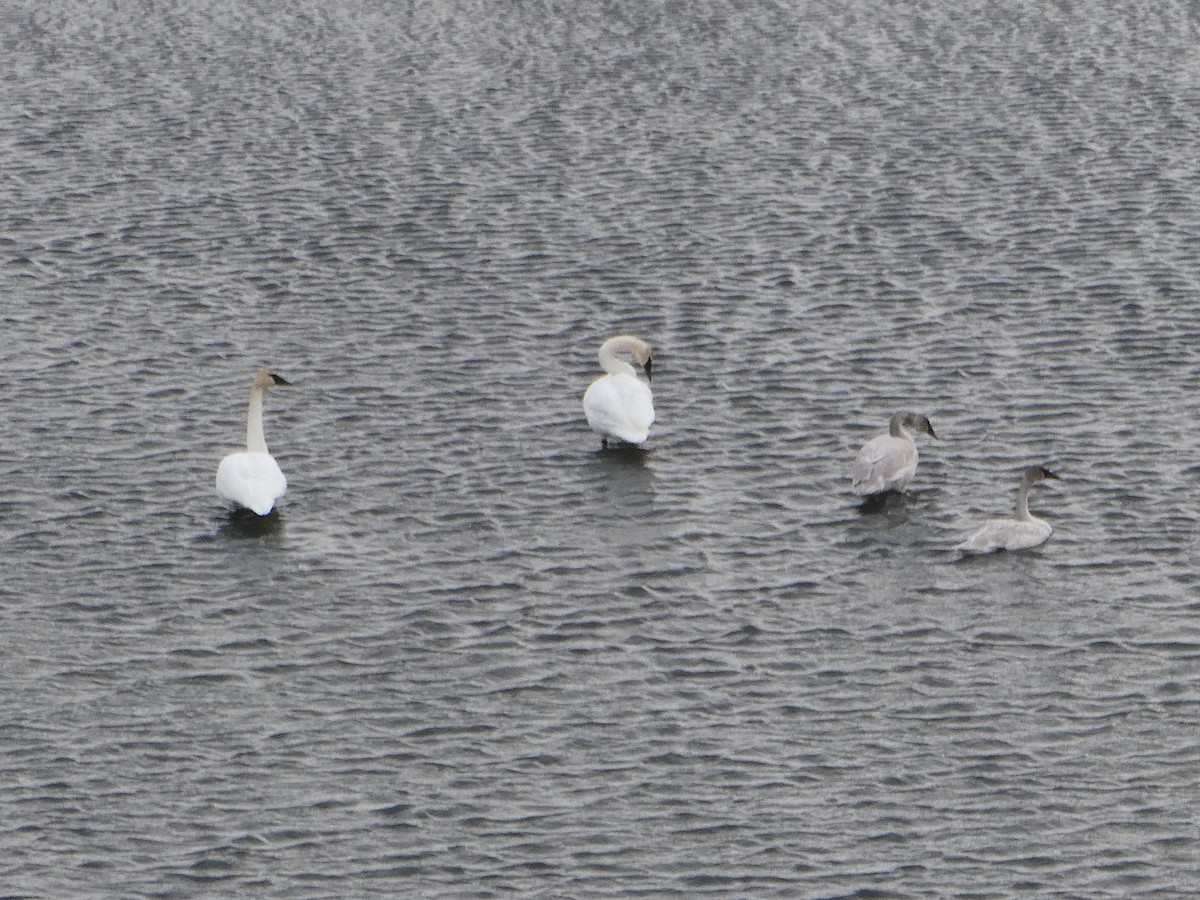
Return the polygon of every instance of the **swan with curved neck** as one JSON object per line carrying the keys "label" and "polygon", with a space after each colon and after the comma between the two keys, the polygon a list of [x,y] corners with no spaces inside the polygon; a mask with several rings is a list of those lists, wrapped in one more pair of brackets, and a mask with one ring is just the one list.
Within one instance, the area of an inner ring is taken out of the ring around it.
{"label": "swan with curved neck", "polygon": [[285,477],[266,444],[263,426],[263,394],[276,385],[290,385],[285,379],[263,368],[253,378],[247,416],[246,450],[229,454],[222,459],[217,472],[216,487],[218,495],[233,506],[248,509],[260,516],[269,515],[278,499],[284,494],[287,484]]}
{"label": "swan with curved neck", "polygon": [[908,412],[897,412],[890,418],[888,433],[879,435],[866,442],[860,450],[851,468],[852,489],[857,495],[869,497],[892,491],[902,492],[909,486],[916,472],[918,455],[916,443],[908,428],[937,438],[929,419],[924,415]]}
{"label": "swan with curved neck", "polygon": [[[619,335],[605,340],[599,349],[599,362],[606,374],[592,383],[584,393],[583,404],[586,419],[592,430],[601,436],[602,446],[607,448],[610,438],[640,445],[648,438],[649,429],[655,418],[652,393],[648,383],[652,372],[651,346],[645,341],[632,335]],[[640,381],[633,363],[641,367],[647,376],[647,382]]]}
{"label": "swan with curved neck", "polygon": [[1058,480],[1058,476],[1043,466],[1029,466],[1023,471],[1016,502],[1014,519],[999,518],[990,520],[954,549],[975,553],[988,553],[1003,550],[1016,550],[1032,548],[1043,543],[1051,536],[1052,528],[1049,523],[1032,515],[1028,506],[1028,497],[1031,487],[1042,480],[1051,479]]}

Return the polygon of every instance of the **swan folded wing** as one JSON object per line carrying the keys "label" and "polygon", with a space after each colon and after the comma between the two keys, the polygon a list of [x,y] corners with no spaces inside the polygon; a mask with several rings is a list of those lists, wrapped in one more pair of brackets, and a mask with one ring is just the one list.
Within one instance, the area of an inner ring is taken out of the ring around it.
{"label": "swan folded wing", "polygon": [[1037,546],[1046,541],[1052,532],[1051,525],[1041,520],[1036,520],[1023,522],[1013,519],[992,519],[983,525],[965,541],[958,545],[955,549],[978,553],[989,553],[1001,550],[1020,550]]}
{"label": "swan folded wing", "polygon": [[266,515],[271,511],[276,500],[284,494],[287,485],[286,478],[273,457],[266,453],[241,452],[227,455],[219,465],[216,481],[218,495],[225,500],[251,510],[259,515]]}
{"label": "swan folded wing", "polygon": [[650,427],[655,418],[651,390],[645,383],[632,376],[605,376],[594,382],[585,393],[583,402],[586,419],[592,430],[606,437],[610,436],[632,443],[642,443],[647,439]]}
{"label": "swan folded wing", "polygon": [[912,442],[894,438],[888,435],[879,435],[866,443],[861,449],[853,464],[851,472],[854,490],[860,494],[871,494],[902,489],[910,483],[915,473],[917,461],[915,446]]}

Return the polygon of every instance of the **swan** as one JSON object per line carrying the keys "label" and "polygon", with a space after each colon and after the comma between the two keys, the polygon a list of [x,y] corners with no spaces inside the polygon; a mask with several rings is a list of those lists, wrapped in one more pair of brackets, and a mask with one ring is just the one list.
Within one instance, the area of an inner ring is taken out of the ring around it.
{"label": "swan", "polygon": [[247,447],[245,451],[232,453],[224,457],[217,468],[216,487],[219,497],[237,507],[247,508],[260,516],[270,514],[276,500],[284,494],[287,485],[286,478],[266,445],[263,429],[263,393],[276,385],[290,385],[288,381],[264,368],[255,373],[252,383],[247,420]]}
{"label": "swan", "polygon": [[644,370],[649,382],[652,371],[651,347],[645,340],[629,335],[619,335],[605,340],[600,348],[598,357],[601,366],[607,374],[599,378],[588,387],[583,397],[583,406],[588,425],[602,437],[602,446],[607,448],[609,437],[640,445],[647,439],[650,426],[655,421],[652,393],[648,384],[639,380],[634,366],[621,356],[627,354]]}
{"label": "swan", "polygon": [[1031,515],[1028,506],[1028,494],[1033,484],[1046,479],[1058,480],[1058,476],[1043,466],[1028,466],[1023,472],[1017,496],[1015,518],[999,518],[990,520],[954,549],[976,553],[988,553],[1001,550],[1019,550],[1037,546],[1045,542],[1053,532],[1050,524]]}
{"label": "swan", "polygon": [[890,419],[888,433],[879,435],[866,442],[860,450],[851,468],[852,490],[860,496],[874,496],[890,491],[904,491],[914,477],[918,460],[918,453],[914,438],[905,428],[911,428],[937,439],[929,419],[924,415],[907,412],[897,412]]}

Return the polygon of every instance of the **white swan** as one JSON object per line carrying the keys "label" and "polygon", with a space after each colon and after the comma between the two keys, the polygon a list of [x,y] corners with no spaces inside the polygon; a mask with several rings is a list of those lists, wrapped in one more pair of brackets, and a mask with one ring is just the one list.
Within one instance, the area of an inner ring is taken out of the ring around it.
{"label": "white swan", "polygon": [[1029,466],[1024,470],[1017,497],[1015,519],[1000,518],[989,520],[967,539],[955,548],[966,552],[987,553],[1002,550],[1019,550],[1037,546],[1045,542],[1053,532],[1050,524],[1031,515],[1028,506],[1028,494],[1033,484],[1046,479],[1058,479],[1057,475],[1042,466]]}
{"label": "white swan", "polygon": [[918,461],[918,453],[914,438],[905,428],[911,428],[937,439],[928,417],[920,414],[897,412],[890,419],[888,433],[879,435],[866,442],[859,452],[851,468],[852,490],[860,496],[872,496],[891,491],[904,491],[914,477]]}
{"label": "white swan", "polygon": [[276,385],[289,385],[286,380],[264,368],[255,374],[252,384],[247,420],[247,451],[231,453],[221,460],[216,477],[217,494],[228,503],[251,510],[261,517],[270,513],[276,500],[284,494],[287,485],[286,478],[266,445],[263,428],[263,393]]}
{"label": "white swan", "polygon": [[633,365],[620,356],[627,354],[645,371],[648,381],[652,372],[651,346],[642,339],[627,334],[608,338],[601,346],[599,352],[600,365],[607,374],[594,381],[587,389],[583,398],[583,406],[588,424],[602,439],[602,446],[607,447],[609,437],[635,444],[642,444],[648,437],[649,429],[655,418],[652,393],[648,383],[640,381]]}

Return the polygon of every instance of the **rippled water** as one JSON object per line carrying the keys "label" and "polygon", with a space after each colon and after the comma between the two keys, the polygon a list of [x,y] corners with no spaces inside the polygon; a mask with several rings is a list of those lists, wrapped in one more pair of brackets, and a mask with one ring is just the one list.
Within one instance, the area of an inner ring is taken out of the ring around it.
{"label": "rippled water", "polygon": [[[1185,896],[1200,882],[1195,846],[1200,756],[1197,392],[1200,382],[1197,5],[1183,2],[814,3],[96,2],[10,5],[0,35],[0,377],[4,649],[0,665],[0,878],[6,896]],[[658,422],[645,452],[601,452],[579,409],[600,339],[624,330],[654,343]],[[217,460],[242,440],[249,376],[264,362],[297,385],[267,397],[267,439],[291,482],[278,519],[259,529],[229,521],[212,488]],[[937,430],[908,498],[864,509],[848,491],[848,459],[900,407],[928,412]],[[1064,480],[1035,489],[1033,507],[1056,527],[1050,543],[1031,553],[959,561],[949,549],[978,521],[1010,510],[1020,467],[1047,462]]]}

